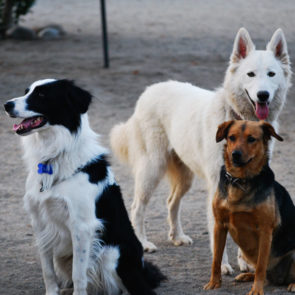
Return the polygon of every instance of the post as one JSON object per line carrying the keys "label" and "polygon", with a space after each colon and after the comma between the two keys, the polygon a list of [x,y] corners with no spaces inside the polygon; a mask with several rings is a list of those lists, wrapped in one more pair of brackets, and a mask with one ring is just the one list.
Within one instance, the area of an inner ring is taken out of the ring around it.
{"label": "post", "polygon": [[104,68],[109,68],[109,60],[108,45],[107,26],[106,15],[105,0],[100,0],[101,10],[102,31],[102,40],[103,46],[104,64]]}

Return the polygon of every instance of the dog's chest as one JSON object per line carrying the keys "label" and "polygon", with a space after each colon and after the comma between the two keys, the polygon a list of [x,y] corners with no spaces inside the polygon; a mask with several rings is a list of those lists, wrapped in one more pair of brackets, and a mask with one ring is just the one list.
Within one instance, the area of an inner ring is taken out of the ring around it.
{"label": "dog's chest", "polygon": [[63,200],[55,198],[49,198],[36,204],[30,206],[32,219],[35,230],[35,233],[38,245],[41,249],[46,250],[53,249],[56,256],[66,256],[71,254],[72,250],[71,236],[70,231],[67,225],[69,216],[68,204]]}
{"label": "dog's chest", "polygon": [[234,204],[223,198],[215,198],[213,205],[215,217],[217,221],[222,223],[228,230],[236,244],[240,247],[243,252],[252,263],[256,263],[259,245],[259,239],[262,233],[266,231],[273,230],[277,224],[274,203],[272,197],[267,201],[256,206],[248,206],[242,203],[238,203]]}
{"label": "dog's chest", "polygon": [[69,214],[68,205],[64,200],[55,198],[50,198],[41,204],[41,210],[44,210],[46,217],[46,219],[50,222],[59,226],[61,226],[65,225],[69,217]]}

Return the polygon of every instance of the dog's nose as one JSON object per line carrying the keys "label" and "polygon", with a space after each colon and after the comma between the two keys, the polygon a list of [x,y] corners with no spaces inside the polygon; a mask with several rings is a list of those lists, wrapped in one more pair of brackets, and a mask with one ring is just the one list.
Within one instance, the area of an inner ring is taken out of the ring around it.
{"label": "dog's nose", "polygon": [[241,151],[237,150],[234,150],[232,153],[233,162],[236,163],[240,163],[242,156],[242,155]]}
{"label": "dog's nose", "polygon": [[267,91],[258,91],[257,96],[260,102],[267,102],[267,101],[269,97],[269,92]]}
{"label": "dog's nose", "polygon": [[10,102],[5,103],[4,106],[6,112],[9,113],[12,111],[15,105],[14,102],[8,101]]}

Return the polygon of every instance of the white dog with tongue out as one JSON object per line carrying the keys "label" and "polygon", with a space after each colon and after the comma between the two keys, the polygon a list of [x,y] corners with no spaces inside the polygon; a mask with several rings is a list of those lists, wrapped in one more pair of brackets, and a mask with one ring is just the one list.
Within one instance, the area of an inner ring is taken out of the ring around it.
{"label": "white dog with tongue out", "polygon": [[[290,85],[291,70],[285,37],[281,29],[276,30],[265,50],[256,50],[247,31],[241,27],[236,37],[228,69],[225,78],[223,86],[215,91],[205,90],[187,83],[183,83],[175,81],[162,82],[148,87],[138,100],[134,113],[127,122],[116,125],[111,132],[111,145],[114,152],[120,160],[124,161],[130,165],[135,178],[135,194],[132,209],[132,220],[134,228],[146,251],[154,251],[157,247],[146,239],[144,217],[146,206],[155,187],[166,173],[171,184],[171,191],[168,201],[168,220],[170,227],[169,237],[175,245],[189,244],[193,241],[182,230],[179,211],[181,199],[191,186],[193,175],[197,174],[206,179],[209,192],[208,205],[208,218],[211,246],[213,245],[213,219],[211,202],[217,187],[219,176],[219,171],[223,161],[222,156],[223,144],[216,144],[215,136],[218,125],[225,121],[234,119],[255,120],[266,120],[276,126],[277,120],[286,98],[287,91]],[[229,264],[227,255],[225,250],[223,259],[222,272],[228,274],[234,272]],[[240,270],[247,270],[248,266],[243,260],[239,258]]]}

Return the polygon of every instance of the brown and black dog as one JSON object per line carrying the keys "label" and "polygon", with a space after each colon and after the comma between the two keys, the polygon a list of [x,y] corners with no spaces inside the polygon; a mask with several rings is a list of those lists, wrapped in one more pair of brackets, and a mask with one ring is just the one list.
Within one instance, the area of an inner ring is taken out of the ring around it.
{"label": "brown and black dog", "polygon": [[207,290],[221,287],[221,263],[228,230],[233,238],[240,248],[244,259],[255,268],[255,273],[242,273],[236,277],[236,281],[254,281],[252,288],[248,295],[264,295],[263,287],[266,278],[273,283],[280,285],[289,284],[288,290],[295,293],[295,207],[287,191],[275,180],[274,175],[268,164],[268,141],[273,137],[281,141],[283,140],[269,123],[263,121],[257,122],[239,120],[225,122],[219,125],[215,140],[219,142],[226,138],[227,143],[224,148],[224,157],[225,165],[221,168],[219,185],[213,203],[213,209],[215,218],[214,237],[214,247],[211,279],[203,288]]}

